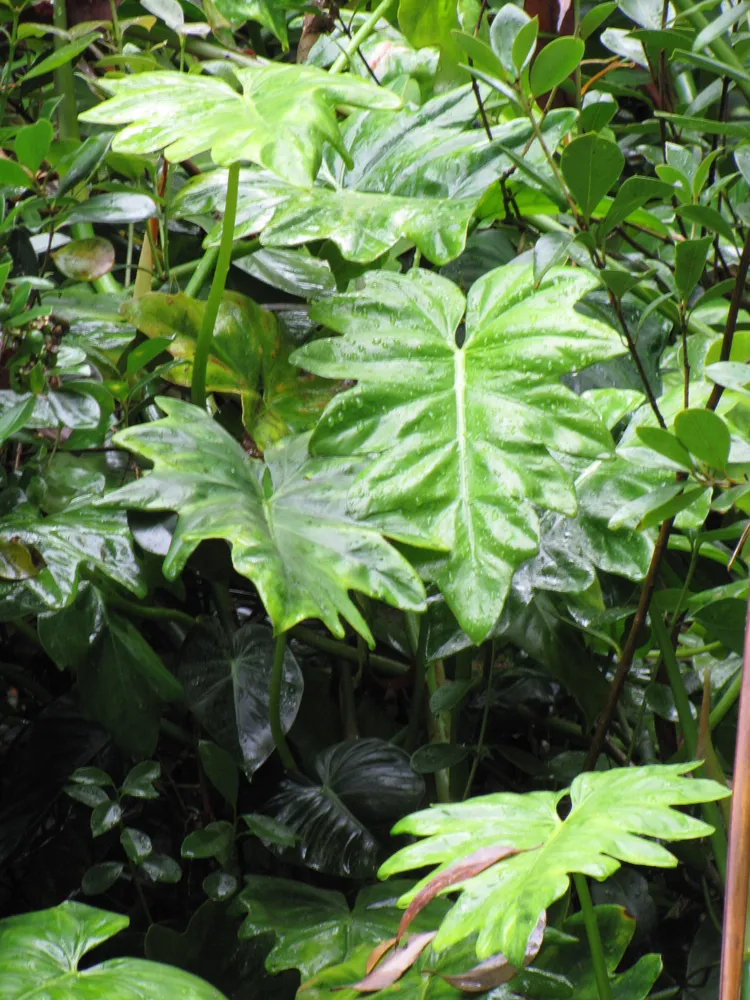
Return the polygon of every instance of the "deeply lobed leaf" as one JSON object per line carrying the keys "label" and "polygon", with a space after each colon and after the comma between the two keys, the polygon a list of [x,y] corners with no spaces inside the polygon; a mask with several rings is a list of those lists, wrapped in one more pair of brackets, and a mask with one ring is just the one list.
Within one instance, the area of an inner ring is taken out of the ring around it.
{"label": "deeply lobed leaf", "polygon": [[260,62],[255,66],[233,67],[243,91],[239,94],[228,82],[212,77],[166,71],[125,76],[114,80],[101,79],[100,84],[114,97],[80,116],[82,120],[99,124],[126,125],[113,140],[112,149],[122,153],[143,154],[163,149],[168,160],[177,162],[210,150],[215,163],[225,166],[243,160],[254,161],[295,186],[310,187],[320,167],[324,142],[330,143],[347,161],[349,157],[341,138],[335,110],[338,105],[396,110],[402,102],[393,92],[352,76],[334,76],[313,67]]}
{"label": "deeply lobed leaf", "polygon": [[[615,872],[622,862],[669,868],[678,863],[672,854],[649,837],[675,841],[701,837],[713,832],[709,825],[673,808],[724,798],[729,791],[714,781],[681,777],[698,767],[697,763],[673,764],[579,774],[570,789],[571,809],[564,821],[557,812],[565,792],[500,793],[476,798],[461,804],[435,807],[403,819],[393,831],[427,838],[402,849],[380,868],[380,877],[437,863],[439,873],[484,846],[501,843],[523,850],[460,885],[463,894],[443,922],[432,946],[441,951],[477,933],[477,955],[481,960],[501,951],[514,964],[521,965],[530,935],[542,912],[567,891],[570,872],[582,873],[602,881]],[[418,892],[434,873],[415,887]],[[401,900],[407,903],[415,892]]]}
{"label": "deeply lobed leaf", "polygon": [[[571,515],[577,510],[572,477],[555,459],[553,451],[597,458],[611,453],[611,435],[593,407],[557,381],[562,375],[625,351],[613,328],[576,312],[574,304],[596,285],[596,279],[578,269],[552,268],[535,289],[532,267],[511,265],[490,271],[472,286],[467,302],[455,284],[423,269],[404,275],[380,272],[367,274],[363,288],[317,302],[312,317],[344,336],[313,341],[291,356],[293,361],[319,375],[359,379],[357,386],[332,399],[311,439],[314,454],[369,457],[348,496],[351,510],[392,537],[419,547],[451,553],[446,556],[415,555],[425,576],[436,581],[462,627],[476,644],[484,639],[499,616],[515,569],[536,552],[538,543],[537,506]],[[465,311],[465,336],[461,347],[456,334]]]}
{"label": "deeply lobed leaf", "polygon": [[307,460],[307,436],[284,439],[266,453],[267,468],[274,491],[267,497],[264,488],[266,465],[248,456],[239,444],[214,420],[195,406],[164,396],[157,401],[168,417],[121,431],[114,437],[117,443],[154,462],[154,472],[107,496],[107,502],[145,510],[176,510],[180,516],[163,567],[168,579],[175,579],[201,541],[211,538],[225,539],[232,547],[232,560],[237,571],[254,582],[278,633],[305,619],[319,617],[336,636],[344,636],[341,616],[372,644],[371,631],[347,591],[356,590],[410,611],[424,609],[424,589],[411,565],[372,528],[354,521],[346,512],[346,492],[358,467],[352,460]]}

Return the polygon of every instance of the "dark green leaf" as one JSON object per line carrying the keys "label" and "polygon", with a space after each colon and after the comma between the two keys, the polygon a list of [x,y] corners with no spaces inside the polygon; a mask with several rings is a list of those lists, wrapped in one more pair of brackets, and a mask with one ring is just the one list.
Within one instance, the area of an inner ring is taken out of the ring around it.
{"label": "dark green leaf", "polygon": [[75,599],[83,573],[99,572],[141,597],[145,596],[145,585],[141,569],[135,557],[126,518],[122,512],[99,508],[81,507],[44,518],[28,507],[21,507],[1,520],[0,527],[0,541],[15,540],[39,552],[44,562],[44,568],[30,580],[13,583],[0,583],[0,622],[22,615],[59,610],[69,605]]}
{"label": "dark green leaf", "polygon": [[670,186],[654,178],[635,176],[626,179],[618,189],[614,199],[603,221],[599,227],[599,234],[603,236],[624,221],[635,211],[643,207],[648,201],[669,195],[671,191]]}
{"label": "dark green leaf", "polygon": [[[274,751],[275,747],[268,718],[271,674],[274,654],[274,640],[269,630],[259,625],[245,625],[230,639],[215,622],[201,622],[189,633],[181,656],[180,677],[184,685],[186,702],[205,730],[252,775]],[[284,676],[281,693],[281,719],[284,732],[288,731],[295,719],[302,696],[303,684],[301,672],[291,651],[287,649],[284,660]]]}
{"label": "dark green leaf", "polygon": [[122,831],[120,837],[121,844],[127,856],[134,864],[139,865],[151,854],[153,849],[151,839],[143,831],[129,827],[125,827]]}
{"label": "dark green leaf", "polygon": [[152,198],[144,194],[119,193],[94,196],[81,204],[64,220],[69,224],[80,222],[104,222],[112,224],[125,224],[137,222],[153,217],[157,214],[157,206]]}
{"label": "dark green leaf", "polygon": [[143,761],[133,767],[126,777],[121,788],[122,795],[141,799],[153,799],[158,798],[158,793],[153,786],[155,781],[159,779],[161,772],[160,763],[153,761]]}
{"label": "dark green leaf", "polygon": [[[239,934],[244,938],[271,932],[275,934],[275,943],[266,961],[266,967],[274,974],[289,968],[298,968],[304,980],[327,967],[342,962],[346,957],[364,946],[368,950],[381,941],[395,935],[402,913],[396,906],[397,896],[408,888],[404,882],[370,886],[360,891],[352,911],[341,893],[320,889],[298,881],[251,875],[240,899],[248,914]],[[414,923],[417,930],[434,927],[446,908],[445,900],[437,900],[421,914]]]}
{"label": "dark green leaf", "polygon": [[7,409],[0,417],[0,445],[17,433],[24,427],[34,411],[35,401],[34,397],[30,396],[23,401]]}
{"label": "dark green leaf", "polygon": [[423,746],[415,752],[411,759],[411,765],[414,771],[419,774],[430,774],[443,769],[452,767],[460,763],[468,757],[468,750],[461,745],[436,743]]}
{"label": "dark green leaf", "polygon": [[218,902],[222,902],[232,898],[235,894],[240,884],[236,877],[225,872],[214,872],[206,877],[202,884],[203,890],[210,899]]}
{"label": "dark green leaf", "polygon": [[92,836],[96,838],[108,832],[120,823],[122,816],[122,807],[117,803],[108,799],[93,808],[91,815],[90,822]]}
{"label": "dark green leaf", "polygon": [[678,210],[679,216],[688,222],[697,224],[721,236],[731,244],[735,242],[734,234],[730,225],[716,209],[703,205],[683,205]]}
{"label": "dark green leaf", "polygon": [[378,739],[362,739],[334,745],[317,756],[315,767],[321,783],[315,784],[302,777],[288,778],[266,808],[267,812],[291,830],[298,837],[295,847],[283,854],[317,871],[352,877],[365,877],[373,873],[382,849],[369,827],[387,825],[421,799],[424,791],[423,780],[410,768],[408,756],[398,748]]}
{"label": "dark green leaf", "polygon": [[82,892],[88,896],[101,894],[106,892],[117,882],[125,867],[122,862],[105,862],[90,867],[84,874],[81,885]]}
{"label": "dark green leaf", "polygon": [[90,33],[74,41],[62,45],[51,54],[40,61],[21,77],[17,82],[21,83],[51,72],[75,59],[94,42],[99,41],[99,35],[95,33]]}
{"label": "dark green leaf", "polygon": [[239,785],[239,775],[236,762],[232,755],[215,744],[208,741],[202,740],[198,745],[201,764],[208,778],[232,809],[236,807]]}
{"label": "dark green leaf", "polygon": [[260,814],[243,814],[242,818],[251,834],[262,840],[284,847],[292,847],[298,838],[294,832],[284,825],[271,817]]}
{"label": "dark green leaf", "polygon": [[710,638],[718,640],[727,648],[740,655],[743,653],[747,607],[747,601],[727,598],[709,604],[695,612],[693,617],[706,629]]}
{"label": "dark green leaf", "polygon": [[195,859],[216,858],[220,860],[226,856],[234,841],[234,826],[230,823],[225,821],[211,822],[204,828],[195,831],[187,835],[182,842],[181,851],[182,857]]}
{"label": "dark green leaf", "polygon": [[181,880],[182,872],[178,863],[172,858],[164,854],[152,853],[141,863],[140,870],[153,882],[161,884],[175,884]]}

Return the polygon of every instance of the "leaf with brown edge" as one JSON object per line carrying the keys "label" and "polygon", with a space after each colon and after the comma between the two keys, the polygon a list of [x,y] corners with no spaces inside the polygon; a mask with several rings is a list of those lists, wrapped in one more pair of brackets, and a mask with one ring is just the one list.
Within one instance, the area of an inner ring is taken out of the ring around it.
{"label": "leaf with brown edge", "polygon": [[509,856],[519,853],[518,849],[505,845],[494,845],[479,849],[456,864],[445,869],[435,876],[413,899],[406,910],[400,922],[396,940],[400,940],[414,918],[446,887],[466,880],[479,874],[492,865]]}
{"label": "leaf with brown edge", "polygon": [[398,948],[363,979],[358,982],[342,988],[350,988],[362,993],[374,993],[392,986],[414,963],[419,956],[435,936],[436,931],[414,935],[403,948]]}
{"label": "leaf with brown edge", "polygon": [[[467,971],[453,975],[440,975],[448,984],[464,992],[473,993],[482,993],[493,989],[511,980],[519,971],[502,953],[498,953]],[[528,966],[537,955],[542,945],[546,923],[546,911],[538,922],[529,939],[523,965]]]}
{"label": "leaf with brown edge", "polygon": [[368,975],[376,967],[383,957],[397,942],[397,937],[391,937],[377,944],[368,957],[365,968]]}

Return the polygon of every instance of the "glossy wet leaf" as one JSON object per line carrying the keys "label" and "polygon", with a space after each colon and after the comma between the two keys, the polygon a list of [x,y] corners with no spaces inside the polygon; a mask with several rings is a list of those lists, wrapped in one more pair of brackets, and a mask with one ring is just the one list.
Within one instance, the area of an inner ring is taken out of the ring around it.
{"label": "glossy wet leaf", "polygon": [[[422,269],[402,276],[371,271],[363,288],[316,303],[313,318],[344,336],[314,341],[292,355],[295,362],[318,374],[358,378],[358,386],[333,398],[314,434],[311,445],[314,454],[373,456],[348,494],[351,511],[398,540],[450,551],[448,557],[422,556],[423,575],[435,580],[460,624],[474,642],[481,642],[499,616],[515,569],[538,549],[538,522],[532,504],[572,515],[577,508],[572,480],[549,450],[600,458],[610,453],[610,435],[589,403],[560,384],[559,376],[624,352],[616,330],[576,312],[573,305],[595,286],[595,280],[578,269],[551,269],[536,290],[531,267],[511,265],[487,273],[472,286],[467,302],[455,284]],[[456,345],[456,330],[466,311],[466,337],[462,347]]]}
{"label": "glossy wet leaf", "polygon": [[[245,625],[231,637],[215,622],[200,622],[189,634],[182,651],[179,674],[185,689],[185,701],[205,731],[251,775],[262,765],[275,749],[268,715],[274,644],[270,630],[260,625]],[[290,728],[297,714],[302,696],[303,678],[292,652],[287,648],[284,660],[284,674],[281,692],[281,722],[285,733]],[[228,783],[225,763],[220,780],[228,795],[235,791]],[[215,752],[210,759],[212,770],[216,757]]]}
{"label": "glossy wet leaf", "polygon": [[498,844],[493,846],[480,848],[455,864],[449,866],[430,879],[410,902],[399,924],[397,936],[400,938],[406,931],[413,920],[425,906],[450,886],[459,882],[465,881],[504,859],[518,853],[517,849],[503,844]]}
{"label": "glossy wet leaf", "polygon": [[[106,498],[107,502],[144,510],[176,510],[180,517],[163,567],[167,577],[175,580],[202,539],[222,538],[231,544],[234,569],[254,582],[277,631],[284,631],[306,618],[320,618],[335,635],[343,637],[342,616],[370,642],[370,630],[347,592],[354,589],[402,608],[420,611],[424,606],[423,588],[411,567],[375,530],[354,521],[347,513],[347,490],[357,466],[349,460],[307,460],[307,438],[285,439],[266,453],[267,466],[247,456],[239,444],[208,415],[186,403],[164,397],[158,401],[167,418],[119,432],[117,442],[154,462],[154,471]],[[267,496],[262,485],[267,468],[274,490]]]}
{"label": "glossy wet leaf", "polygon": [[197,859],[216,858],[220,860],[226,857],[234,842],[234,828],[232,824],[226,821],[217,821],[208,824],[203,828],[188,834],[183,841],[181,847],[181,856],[185,858]]}
{"label": "glossy wet leaf", "polygon": [[0,622],[19,616],[63,609],[75,599],[83,575],[96,571],[140,597],[145,596],[145,581],[134,553],[126,519],[122,512],[104,508],[97,509],[84,507],[43,518],[31,506],[22,506],[3,518],[0,524],[0,543],[12,541],[34,549],[43,559],[43,568],[31,577],[13,582],[0,580]]}
{"label": "glossy wet leaf", "polygon": [[[674,867],[677,862],[673,855],[655,841],[684,840],[704,836],[712,830],[707,824],[671,807],[724,798],[728,791],[713,781],[680,777],[697,767],[694,763],[585,773],[575,779],[570,790],[571,808],[565,820],[560,819],[559,804],[568,792],[497,793],[454,805],[440,805],[401,820],[393,831],[427,838],[397,852],[380,870],[380,877],[437,863],[439,872],[482,846],[491,846],[501,829],[504,842],[523,850],[463,884],[462,895],[441,926],[433,946],[439,952],[477,933],[476,955],[481,961],[501,951],[513,965],[521,966],[530,935],[542,912],[567,890],[571,871],[602,880],[617,871],[621,861],[655,867]],[[427,883],[424,878],[415,891]]]}
{"label": "glossy wet leaf", "polygon": [[81,884],[81,888],[85,896],[99,895],[106,892],[117,882],[125,867],[124,862],[105,862],[92,866],[85,872]]}
{"label": "glossy wet leaf", "polygon": [[54,908],[11,917],[0,921],[0,997],[4,1000],[17,1000],[21,996],[33,1000],[90,1000],[94,997],[106,996],[112,1000],[171,1000],[175,995],[187,1000],[222,1000],[222,995],[207,983],[176,968],[135,958],[114,958],[79,970],[79,964],[86,954],[127,927],[130,922],[127,917],[97,909],[75,902],[67,901]]}
{"label": "glossy wet leaf", "polygon": [[157,215],[157,206],[154,200],[148,195],[132,193],[117,193],[95,196],[79,204],[71,214],[66,217],[66,222],[70,224],[78,222],[104,222],[112,224],[126,224],[139,222]]}
{"label": "glossy wet leaf", "polygon": [[219,12],[230,24],[234,28],[240,28],[248,19],[257,22],[277,37],[282,44],[284,51],[289,49],[285,8],[276,0],[216,0],[216,7]]}
{"label": "glossy wet leaf", "polygon": [[264,810],[293,831],[297,838],[294,848],[286,856],[317,871],[360,878],[372,875],[382,854],[382,847],[373,831],[374,827],[382,829],[422,799],[424,782],[410,767],[408,756],[400,749],[380,739],[371,738],[339,743],[316,755],[315,768],[319,782],[313,782],[302,776],[288,776]]}
{"label": "glossy wet leaf", "polygon": [[[274,973],[291,968],[298,968],[304,981],[326,967],[340,963],[351,953],[363,947],[368,950],[382,940],[394,934],[402,911],[395,906],[400,892],[407,888],[406,882],[383,885],[371,885],[361,889],[352,910],[342,893],[315,887],[300,881],[260,876],[250,876],[239,899],[248,914],[240,930],[240,938],[246,938],[271,932],[275,935],[275,942],[266,960],[267,971]],[[448,907],[446,903],[437,900],[416,924],[421,931],[435,927]]]}
{"label": "glossy wet leaf", "polygon": [[[87,583],[71,605],[54,614],[41,615],[38,626],[40,639],[45,650],[59,667],[75,670],[82,701],[87,711],[103,725],[122,748],[135,755],[147,756],[155,751],[162,705],[181,698],[183,692],[180,683],[167,669],[159,656],[132,622],[106,607],[102,594]],[[128,781],[123,788],[127,794]]]}
{"label": "glossy wet leaf", "polygon": [[[617,1000],[646,1000],[661,972],[661,957],[654,954],[643,955],[632,967],[617,973],[636,929],[636,921],[630,913],[619,905],[601,905],[594,908],[613,996]],[[562,928],[569,940],[550,941],[545,947],[535,964],[539,969],[562,975],[573,984],[575,1000],[598,1000],[598,991],[585,928],[581,912],[567,917]]]}
{"label": "glossy wet leaf", "polygon": [[[316,185],[305,193],[263,171],[241,170],[235,237],[258,233],[263,244],[270,247],[294,246],[318,239],[333,239],[346,259],[362,263],[371,262],[403,238],[413,244],[432,262],[442,264],[457,257],[465,245],[469,223],[484,192],[511,163],[503,147],[521,153],[531,136],[530,126],[521,119],[493,128],[494,143],[489,143],[483,130],[471,127],[476,115],[476,101],[469,86],[433,98],[417,110],[407,109],[396,115],[373,111],[351,116],[341,127],[343,141],[355,166],[351,167],[327,152]],[[227,172],[215,171],[188,182],[173,201],[171,211],[181,216],[203,216],[224,208]],[[550,111],[543,124],[546,145],[554,149],[574,122],[568,111]],[[535,141],[525,155],[529,163],[541,163],[543,154]],[[207,239],[218,243],[220,228],[216,226]]]}
{"label": "glossy wet leaf", "polygon": [[72,241],[66,244],[52,255],[57,267],[64,276],[76,281],[92,281],[103,276],[111,271],[115,261],[115,251],[110,241],[102,237],[92,237],[87,239]]}
{"label": "glossy wet leaf", "polygon": [[[474,993],[484,993],[514,979],[519,970],[508,962],[504,954],[500,953],[489,958],[470,969],[459,973],[443,976],[446,982],[465,992]],[[529,938],[524,959],[524,966],[528,966],[537,956],[542,945],[546,926],[546,913],[543,914]]]}
{"label": "glossy wet leaf", "polygon": [[[223,297],[215,326],[206,375],[207,391],[239,395],[242,405],[244,426],[260,448],[264,449],[288,433],[311,430],[336,388],[335,383],[312,376],[300,376],[299,370],[287,362],[294,345],[280,327],[274,315],[240,293],[228,292]],[[127,320],[149,338],[168,341],[164,348],[180,363],[164,372],[165,380],[189,388],[192,380],[192,365],[197,337],[203,318],[206,304],[182,293],[172,294],[153,292],[131,299],[121,309]]]}
{"label": "glossy wet leaf", "polygon": [[[113,139],[112,150],[124,153],[144,154],[163,149],[168,160],[178,162],[210,149],[214,162],[227,166],[242,159],[254,162],[298,187],[311,187],[320,166],[324,142],[330,144],[346,161],[350,161],[338,127],[335,110],[338,105],[396,110],[402,102],[393,92],[349,75],[332,77],[316,68],[260,61],[254,66],[233,67],[242,88],[241,94],[219,77],[171,72],[143,73],[114,80],[102,79],[102,88],[114,97],[80,116],[83,120],[99,124],[127,125]],[[188,131],[183,127],[186,119],[192,124]]]}

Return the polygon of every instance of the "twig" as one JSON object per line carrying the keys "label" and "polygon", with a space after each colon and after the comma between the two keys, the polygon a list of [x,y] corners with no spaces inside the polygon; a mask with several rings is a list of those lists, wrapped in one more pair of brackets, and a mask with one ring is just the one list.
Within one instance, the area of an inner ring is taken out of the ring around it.
{"label": "twig", "polygon": [[[735,278],[735,282],[723,336],[719,361],[724,362],[730,358],[733,339],[737,323],[742,298],[750,264],[750,231],[748,231],[743,247]],[[716,383],[705,407],[710,410],[715,410],[724,392],[724,387]]]}
{"label": "twig", "polygon": [[589,749],[584,766],[584,770],[593,770],[600,752],[634,657],[647,616],[655,588],[660,567],[675,518],[670,518],[662,524],[643,586],[638,606],[627,638],[619,660],[609,693],[607,703],[598,721],[597,728]]}

